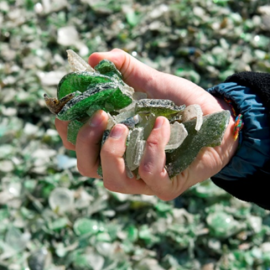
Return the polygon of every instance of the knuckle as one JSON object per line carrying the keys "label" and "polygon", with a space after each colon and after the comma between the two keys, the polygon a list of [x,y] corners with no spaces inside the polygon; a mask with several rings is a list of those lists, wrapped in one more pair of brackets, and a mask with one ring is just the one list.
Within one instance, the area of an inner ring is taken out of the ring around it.
{"label": "knuckle", "polygon": [[86,167],[79,165],[81,164],[77,164],[77,168],[80,174],[83,176],[91,177],[91,173],[88,168],[84,168]]}
{"label": "knuckle", "polygon": [[112,157],[116,155],[116,151],[114,147],[110,146],[104,144],[104,145],[101,150],[100,155],[102,159],[108,157]]}
{"label": "knuckle", "polygon": [[153,163],[148,161],[149,162],[143,162],[145,163],[141,164],[140,169],[140,175],[144,178],[148,178],[153,175],[152,171],[153,172],[154,165]]}
{"label": "knuckle", "polygon": [[71,150],[75,150],[75,146],[72,144],[66,141],[63,141],[63,145],[66,149]]}
{"label": "knuckle", "polygon": [[152,138],[153,136],[151,138],[147,139],[146,143],[146,147],[150,149],[153,149],[158,147],[159,145],[159,140],[156,138]]}
{"label": "knuckle", "polygon": [[86,132],[86,130],[85,129],[81,129],[78,134],[77,137],[77,143],[84,144],[88,144],[91,139],[92,135],[91,137],[91,132]]}
{"label": "knuckle", "polygon": [[117,187],[111,179],[103,179],[104,185],[105,188],[110,191],[114,192],[118,192],[118,188]]}

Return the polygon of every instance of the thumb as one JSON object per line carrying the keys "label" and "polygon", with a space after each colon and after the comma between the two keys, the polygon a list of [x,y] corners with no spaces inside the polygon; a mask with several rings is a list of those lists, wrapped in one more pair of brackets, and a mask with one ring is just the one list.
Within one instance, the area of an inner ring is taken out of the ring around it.
{"label": "thumb", "polygon": [[97,53],[93,53],[89,58],[89,64],[93,67],[97,65],[101,60],[106,59],[114,63],[117,68],[123,75],[123,80],[137,91],[146,92],[151,97],[155,96],[152,94],[157,88],[158,80],[160,72],[144,64],[133,57],[129,54],[119,49],[113,49],[112,51],[108,52]]}

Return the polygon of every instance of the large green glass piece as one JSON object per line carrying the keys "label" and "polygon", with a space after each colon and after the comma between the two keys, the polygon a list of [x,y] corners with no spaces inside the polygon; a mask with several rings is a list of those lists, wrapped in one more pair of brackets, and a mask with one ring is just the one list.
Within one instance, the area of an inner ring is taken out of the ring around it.
{"label": "large green glass piece", "polygon": [[106,87],[100,88],[102,87],[97,86],[86,91],[80,95],[75,97],[66,104],[63,108],[58,114],[57,117],[61,120],[65,120],[63,121],[78,119],[83,118],[87,116],[87,110],[93,105],[98,106],[104,110],[108,111],[108,107],[107,103],[111,105],[111,110],[118,110],[123,108],[129,105],[133,100],[128,96],[123,94],[121,90],[119,89],[117,85],[111,84]]}
{"label": "large green glass piece", "polygon": [[172,101],[168,100],[152,99],[142,99],[137,102],[136,105],[135,109],[136,113],[150,114],[151,113],[155,115],[156,117],[159,116],[164,116],[166,117],[178,114],[184,111],[184,110],[186,106],[185,105],[179,106],[175,105]]}
{"label": "large green glass piece", "polygon": [[73,73],[69,73],[62,78],[58,85],[57,96],[59,100],[68,94],[78,91],[83,92],[90,88],[90,87],[100,83],[105,83],[112,82],[112,79],[109,77],[101,74],[90,72],[71,72]]}
{"label": "large green glass piece", "polygon": [[221,142],[226,128],[228,124],[230,113],[229,111],[224,111],[209,115],[203,117],[203,123],[200,131],[195,131],[196,120],[194,120],[183,123],[188,133],[187,137],[184,141],[179,148],[170,153],[167,153],[166,158],[166,168],[170,178],[176,175],[186,169],[192,162],[195,159],[202,147],[211,147],[218,146]]}
{"label": "large green glass piece", "polygon": [[74,144],[74,145],[76,144],[76,140],[78,133],[80,129],[84,124],[82,122],[75,120],[71,121],[68,125],[68,130],[67,137],[68,141]]}
{"label": "large green glass piece", "polygon": [[[116,78],[118,77],[118,79],[122,79],[122,74],[120,73],[112,62],[106,59],[103,59],[96,67],[95,65],[95,70],[107,76]],[[116,75],[117,77],[115,77]]]}

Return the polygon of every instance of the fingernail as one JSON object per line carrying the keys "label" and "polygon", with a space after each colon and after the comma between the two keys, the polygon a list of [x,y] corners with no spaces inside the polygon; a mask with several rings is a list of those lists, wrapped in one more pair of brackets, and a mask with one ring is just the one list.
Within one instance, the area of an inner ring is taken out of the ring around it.
{"label": "fingernail", "polygon": [[124,133],[124,129],[121,125],[117,125],[115,126],[114,126],[110,133],[110,137],[115,139],[119,139]]}
{"label": "fingernail", "polygon": [[160,118],[157,118],[155,122],[154,129],[158,129],[161,128],[162,124],[163,126],[164,120],[165,119],[158,117]]}
{"label": "fingernail", "polygon": [[95,127],[100,126],[104,119],[101,112],[99,111],[95,113],[93,117],[92,117],[90,121],[90,125],[91,127]]}

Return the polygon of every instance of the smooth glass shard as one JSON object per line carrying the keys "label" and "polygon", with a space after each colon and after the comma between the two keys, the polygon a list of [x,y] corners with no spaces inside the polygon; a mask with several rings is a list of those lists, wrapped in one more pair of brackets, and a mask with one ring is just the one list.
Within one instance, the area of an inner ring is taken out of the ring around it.
{"label": "smooth glass shard", "polygon": [[200,130],[203,120],[203,114],[200,105],[196,104],[194,104],[186,107],[183,113],[182,118],[182,122],[185,122],[196,118],[196,123],[195,128],[198,132]]}
{"label": "smooth glass shard", "polygon": [[170,178],[178,174],[187,168],[191,164],[198,154],[202,147],[213,147],[221,144],[222,139],[230,118],[230,111],[223,111],[217,113],[211,114],[203,117],[203,123],[200,131],[195,131],[196,121],[197,120],[193,120],[183,123],[188,133],[188,135],[180,147],[170,153],[166,153],[166,168]]}
{"label": "smooth glass shard", "polygon": [[72,50],[67,50],[68,60],[71,68],[73,72],[80,72],[84,71],[95,72],[95,70],[87,63],[76,53]]}
{"label": "smooth glass shard", "polygon": [[188,135],[188,133],[184,125],[177,122],[174,122],[176,123],[170,125],[171,129],[171,132],[169,141],[165,147],[165,151],[168,150],[172,150],[178,148],[182,143]]}
{"label": "smooth glass shard", "polygon": [[67,140],[73,144],[75,145],[76,143],[76,139],[79,131],[84,124],[84,123],[81,122],[76,120],[72,120],[74,121],[69,122],[68,126],[67,135]]}
{"label": "smooth glass shard", "polygon": [[57,187],[59,188],[55,188],[51,193],[49,197],[49,203],[52,210],[57,211],[61,213],[63,213],[67,211],[71,211],[73,207],[74,198],[72,193],[69,189],[62,187]]}

